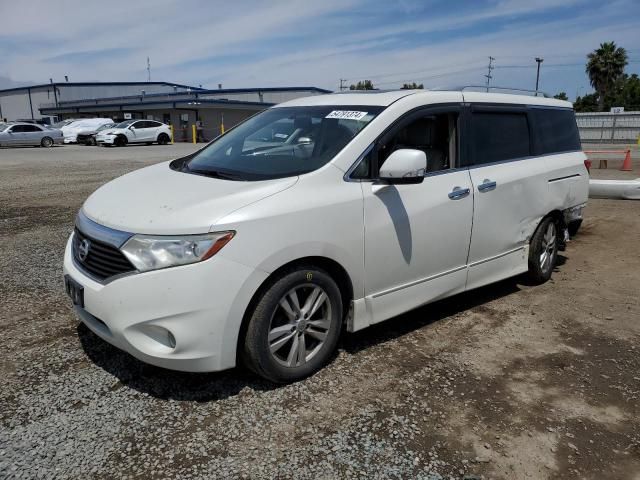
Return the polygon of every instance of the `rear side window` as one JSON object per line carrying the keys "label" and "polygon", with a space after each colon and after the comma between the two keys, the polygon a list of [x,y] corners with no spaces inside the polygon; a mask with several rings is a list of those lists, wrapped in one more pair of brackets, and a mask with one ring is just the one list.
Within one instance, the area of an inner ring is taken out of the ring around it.
{"label": "rear side window", "polygon": [[526,113],[514,112],[472,112],[472,146],[475,165],[520,158],[529,156],[531,151],[528,121]]}
{"label": "rear side window", "polygon": [[556,109],[534,108],[530,110],[533,118],[535,133],[535,153],[539,155],[581,150],[581,145],[575,116],[573,111],[568,109]]}

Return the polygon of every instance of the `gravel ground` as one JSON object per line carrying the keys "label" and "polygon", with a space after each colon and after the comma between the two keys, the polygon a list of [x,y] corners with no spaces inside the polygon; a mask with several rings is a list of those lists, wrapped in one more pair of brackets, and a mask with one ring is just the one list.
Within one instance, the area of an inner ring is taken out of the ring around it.
{"label": "gravel ground", "polygon": [[62,251],[78,208],[87,195],[101,184],[128,171],[193,151],[193,145],[110,148],[71,146],[51,148],[0,149],[0,331],[4,343],[0,359],[0,478],[349,478],[640,479],[640,246],[640,203],[604,200],[590,201],[584,227],[562,256],[552,281],[536,288],[517,278],[433,304],[345,338],[332,365],[311,378],[290,386],[273,386],[242,370],[210,374],[184,374],[147,366],[103,342],[77,322],[62,289]]}

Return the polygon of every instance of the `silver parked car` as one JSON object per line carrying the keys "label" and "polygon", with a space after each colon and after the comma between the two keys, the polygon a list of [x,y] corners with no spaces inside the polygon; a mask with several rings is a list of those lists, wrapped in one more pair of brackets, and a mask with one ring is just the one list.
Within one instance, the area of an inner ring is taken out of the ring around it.
{"label": "silver parked car", "polygon": [[63,134],[61,130],[49,128],[40,125],[29,123],[16,123],[0,124],[0,146],[35,145],[49,148],[54,144],[63,144]]}

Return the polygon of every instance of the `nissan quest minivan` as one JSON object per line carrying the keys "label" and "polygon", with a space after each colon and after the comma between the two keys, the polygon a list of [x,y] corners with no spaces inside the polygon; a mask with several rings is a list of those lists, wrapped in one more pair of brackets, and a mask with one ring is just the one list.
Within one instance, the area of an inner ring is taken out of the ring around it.
{"label": "nissan quest minivan", "polygon": [[219,371],[243,363],[258,374],[274,382],[291,382],[312,374],[331,360],[342,332],[354,332],[433,301],[526,272],[534,282],[544,283],[553,273],[558,253],[568,238],[568,229],[577,230],[588,195],[588,174],[571,103],[548,98],[483,92],[406,90],[395,92],[329,94],[285,102],[251,117],[190,156],[131,172],[99,188],[84,203],[66,248],[64,260],[65,287],[82,322],[98,336],[146,363],[182,371]]}

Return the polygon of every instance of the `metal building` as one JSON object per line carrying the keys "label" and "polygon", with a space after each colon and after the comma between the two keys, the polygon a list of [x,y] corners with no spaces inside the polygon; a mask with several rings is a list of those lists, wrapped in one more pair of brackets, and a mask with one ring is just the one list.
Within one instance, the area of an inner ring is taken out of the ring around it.
{"label": "metal building", "polygon": [[202,140],[209,140],[220,134],[223,128],[230,128],[246,118],[275,104],[301,97],[329,93],[329,91],[313,87],[272,87],[270,88],[224,89],[209,90],[197,89],[164,93],[141,93],[101,98],[64,101],[59,101],[57,107],[42,106],[41,110],[42,114],[60,118],[107,117],[117,120],[130,119],[153,119],[173,126],[175,141],[193,141],[193,126],[197,125]]}
{"label": "metal building", "polygon": [[208,140],[220,134],[224,128],[229,128],[246,118],[275,104],[300,97],[324,94],[331,91],[313,87],[281,87],[209,90],[164,82],[125,82],[119,83],[63,83],[15,88],[0,91],[0,117],[10,120],[27,119],[47,119],[54,120],[70,118],[105,117],[117,121],[131,119],[154,119],[173,126],[175,141],[192,141],[194,128],[197,124],[200,140]]}
{"label": "metal building", "polygon": [[87,100],[109,97],[132,95],[184,92],[196,91],[201,89],[184,85],[162,82],[89,82],[81,83],[63,82],[20,87],[0,90],[0,119],[6,119],[10,121],[25,119],[45,119],[56,114],[43,113],[42,109],[52,109],[68,101]]}

